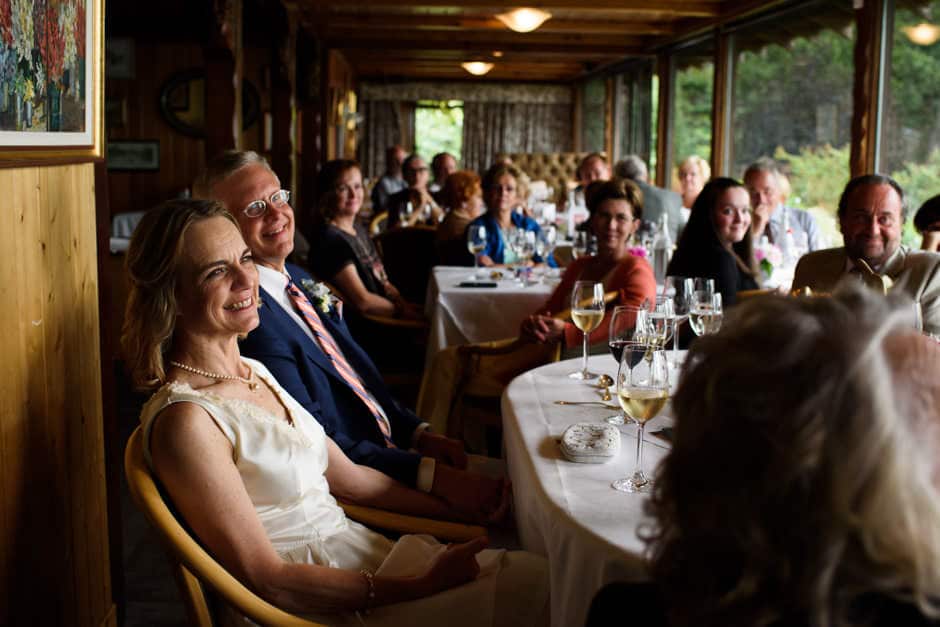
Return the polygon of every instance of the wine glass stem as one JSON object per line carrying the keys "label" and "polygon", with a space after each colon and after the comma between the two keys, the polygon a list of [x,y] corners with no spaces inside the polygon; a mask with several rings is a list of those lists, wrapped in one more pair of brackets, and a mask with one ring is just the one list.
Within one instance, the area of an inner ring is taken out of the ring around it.
{"label": "wine glass stem", "polygon": [[479,254],[475,252],[474,257],[474,277],[478,277],[479,275]]}
{"label": "wine glass stem", "polygon": [[583,340],[583,347],[582,370],[582,374],[585,379],[588,375],[588,332],[582,332]]}
{"label": "wine glass stem", "polygon": [[642,456],[644,435],[645,423],[638,423],[637,434],[636,463],[634,475],[642,474]]}
{"label": "wine glass stem", "polygon": [[677,317],[673,332],[673,337],[672,358],[673,364],[676,364],[678,347],[678,340],[679,330],[681,326],[681,318]]}

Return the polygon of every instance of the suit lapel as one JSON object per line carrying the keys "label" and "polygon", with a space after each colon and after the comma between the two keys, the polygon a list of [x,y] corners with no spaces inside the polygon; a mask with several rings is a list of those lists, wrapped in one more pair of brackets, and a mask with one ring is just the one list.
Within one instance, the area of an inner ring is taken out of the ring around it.
{"label": "suit lapel", "polygon": [[284,311],[264,289],[260,288],[262,295],[262,310],[267,317],[278,325],[285,337],[293,339],[301,344],[305,355],[322,369],[328,373],[341,380],[332,363],[323,352],[319,345],[297,326],[296,322]]}

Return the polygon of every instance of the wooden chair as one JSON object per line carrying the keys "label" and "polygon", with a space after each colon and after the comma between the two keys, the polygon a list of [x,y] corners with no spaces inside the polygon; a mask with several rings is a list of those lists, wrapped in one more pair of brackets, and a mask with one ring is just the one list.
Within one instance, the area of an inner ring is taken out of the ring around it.
{"label": "wooden chair", "polygon": [[[514,377],[533,368],[560,360],[561,352],[560,342],[550,346],[538,345],[518,337],[497,341],[457,346],[457,375],[448,420],[448,436],[464,440],[467,423],[477,423],[483,427],[501,431],[500,399],[505,388]],[[611,291],[604,294],[605,306],[615,302],[620,295],[619,291]],[[571,316],[570,308],[553,315],[556,319],[569,320]],[[470,447],[479,446],[480,442],[467,442]],[[498,451],[487,450],[490,455],[498,454]]]}
{"label": "wooden chair", "polygon": [[775,293],[775,290],[767,289],[752,289],[748,290],[742,290],[737,292],[737,302],[742,302],[758,297],[768,295]]}
{"label": "wooden chair", "polygon": [[[318,624],[290,614],[272,605],[258,596],[233,576],[206,551],[170,510],[144,458],[143,452],[142,427],[138,427],[131,436],[125,450],[124,464],[130,492],[134,501],[157,532],[166,552],[191,625],[195,627],[214,627],[212,613],[205,594],[206,587],[228,605],[259,624],[282,627],[322,627]],[[367,526],[396,533],[426,533],[445,541],[463,541],[484,535],[487,531],[481,526],[435,520],[393,513],[362,506],[340,503],[347,515]]]}
{"label": "wooden chair", "polygon": [[382,211],[373,216],[369,225],[369,232],[370,236],[375,237],[386,230],[386,227],[388,219],[388,211]]}

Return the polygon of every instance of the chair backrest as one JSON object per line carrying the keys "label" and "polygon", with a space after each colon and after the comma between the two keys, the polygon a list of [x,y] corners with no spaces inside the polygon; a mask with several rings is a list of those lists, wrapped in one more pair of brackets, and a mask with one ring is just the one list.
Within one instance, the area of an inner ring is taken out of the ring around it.
{"label": "chair backrest", "polygon": [[377,214],[370,220],[369,231],[370,236],[375,237],[385,231],[388,219],[388,211],[382,211]]}
{"label": "chair backrest", "polygon": [[398,228],[383,232],[376,237],[376,246],[381,257],[390,282],[397,288],[405,299],[414,303],[424,302],[431,273],[436,258],[435,237],[436,230],[432,227],[417,226],[413,227]]}
{"label": "chair backrest", "polygon": [[137,427],[129,440],[125,452],[125,470],[131,495],[136,504],[157,532],[165,548],[191,624],[195,627],[213,627],[213,621],[203,589],[204,585],[215,592],[222,601],[259,624],[286,627],[323,627],[318,624],[290,614],[268,603],[241,583],[210,555],[180,523],[167,505],[144,459],[141,427]]}

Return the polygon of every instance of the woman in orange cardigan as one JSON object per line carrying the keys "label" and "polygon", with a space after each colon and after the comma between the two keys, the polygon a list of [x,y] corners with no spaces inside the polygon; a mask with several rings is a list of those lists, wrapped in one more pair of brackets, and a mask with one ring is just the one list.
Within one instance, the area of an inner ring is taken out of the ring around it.
{"label": "woman in orange cardigan", "polygon": [[[577,280],[591,280],[603,283],[605,292],[618,291],[620,295],[614,304],[640,306],[644,300],[655,303],[656,285],[652,269],[645,259],[634,256],[628,251],[627,242],[640,223],[642,215],[642,192],[631,180],[615,178],[609,181],[592,183],[586,190],[586,200],[590,215],[589,227],[597,239],[597,254],[576,259],[566,269],[559,284],[541,310],[525,319],[521,326],[521,335],[541,343],[549,343],[561,340],[565,346],[579,346],[582,332],[572,323],[553,318],[553,314],[570,307],[570,293]],[[589,344],[607,343],[611,306],[600,325],[589,336]]]}

